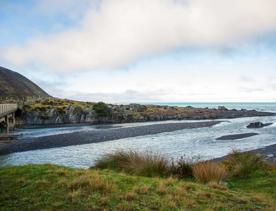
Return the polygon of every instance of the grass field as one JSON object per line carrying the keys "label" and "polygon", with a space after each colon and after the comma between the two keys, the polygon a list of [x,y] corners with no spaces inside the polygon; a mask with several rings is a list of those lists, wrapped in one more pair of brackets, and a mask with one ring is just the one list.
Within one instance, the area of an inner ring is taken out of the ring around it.
{"label": "grass field", "polygon": [[264,170],[257,169],[245,177],[232,176],[227,178],[220,182],[212,182],[202,183],[191,177],[190,178],[178,179],[168,176],[161,177],[155,176],[148,177],[131,174],[122,171],[106,169],[75,169],[52,165],[24,165],[26,166],[8,167],[4,167],[0,168],[0,210],[276,210],[276,171],[274,167],[268,168]]}

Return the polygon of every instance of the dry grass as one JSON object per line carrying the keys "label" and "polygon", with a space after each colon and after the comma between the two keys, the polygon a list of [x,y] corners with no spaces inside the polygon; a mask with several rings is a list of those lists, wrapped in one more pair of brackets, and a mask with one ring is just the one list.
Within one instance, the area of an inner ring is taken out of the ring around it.
{"label": "dry grass", "polygon": [[72,190],[72,191],[68,193],[68,196],[71,202],[72,203],[76,203],[79,199],[81,197],[82,193],[81,189],[77,189],[79,190]]}
{"label": "dry grass", "polygon": [[171,161],[166,157],[162,155],[156,153],[128,151],[115,151],[117,152],[107,154],[101,158],[96,161],[95,167],[101,169],[109,169],[121,171],[131,174],[140,176],[157,177],[169,177],[171,176],[179,178],[193,178],[192,163],[188,162],[182,158],[176,161]]}
{"label": "dry grass", "polygon": [[156,190],[157,190],[157,193],[161,195],[165,195],[167,192],[167,187],[165,183],[163,182],[159,182],[159,183]]}
{"label": "dry grass", "polygon": [[123,171],[127,173],[142,176],[147,176],[152,177],[157,176],[162,177],[170,175],[169,168],[169,164],[168,160],[164,157],[158,154],[148,153],[142,153],[131,151],[123,152],[125,151],[116,151],[118,152],[107,154],[102,158],[96,161],[95,168],[105,169],[105,168]]}
{"label": "dry grass", "polygon": [[150,191],[149,187],[145,186],[140,186],[142,187],[134,187],[134,189],[133,189],[135,193],[140,194],[148,194]]}
{"label": "dry grass", "polygon": [[123,200],[130,201],[135,200],[135,199],[137,196],[138,195],[134,192],[128,192],[124,194],[121,196],[122,201]]}
{"label": "dry grass", "polygon": [[89,191],[97,191],[103,193],[109,193],[115,190],[116,188],[114,184],[110,181],[106,180],[103,180],[99,175],[95,174],[87,174],[77,177],[70,183],[68,185],[70,189],[75,190],[82,188],[83,188]]}
{"label": "dry grass", "polygon": [[217,163],[206,161],[208,162],[202,162],[198,163],[193,166],[193,174],[196,180],[203,183],[214,182],[219,182],[226,178],[227,174],[227,172],[223,165]]}
{"label": "dry grass", "polygon": [[178,180],[176,178],[170,177],[168,178],[163,180],[164,185],[167,186],[171,186],[175,184]]}
{"label": "dry grass", "polygon": [[57,173],[61,176],[66,176],[66,175],[68,172],[68,170],[63,168],[61,168],[57,170]]}
{"label": "dry grass", "polygon": [[209,187],[223,191],[227,191],[228,190],[227,186],[222,184],[218,184],[217,182],[209,182],[208,185]]}
{"label": "dry grass", "polygon": [[159,154],[150,153],[148,152],[144,153],[132,151],[119,151],[107,154],[100,159],[96,161],[96,168],[105,169],[110,169],[123,172],[134,175],[152,177],[163,177],[167,178],[171,177],[180,179],[193,178],[203,183],[214,182],[220,182],[227,176],[231,176],[243,178],[259,170],[263,171],[276,168],[274,166],[266,164],[261,157],[253,153],[248,153],[234,152],[229,155],[226,160],[220,163],[210,162],[199,162],[195,163],[189,162],[183,159],[175,160],[172,161],[168,158]]}

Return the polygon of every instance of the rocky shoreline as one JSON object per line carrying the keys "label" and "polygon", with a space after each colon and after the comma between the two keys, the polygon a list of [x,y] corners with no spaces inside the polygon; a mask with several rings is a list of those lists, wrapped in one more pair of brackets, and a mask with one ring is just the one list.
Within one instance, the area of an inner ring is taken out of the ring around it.
{"label": "rocky shoreline", "polygon": [[73,124],[81,124],[122,123],[143,122],[154,121],[177,120],[204,120],[225,119],[246,117],[265,116],[271,116],[276,114],[269,112],[261,112],[254,110],[249,110],[243,109],[239,110],[233,109],[228,109],[222,106],[215,108],[195,108],[190,106],[184,107],[169,106],[149,105],[132,104],[126,105],[116,105],[101,103],[89,103],[72,101],[68,101],[55,99],[56,100],[48,100],[33,102],[28,104],[24,104],[21,108],[18,117],[21,126],[39,126]]}

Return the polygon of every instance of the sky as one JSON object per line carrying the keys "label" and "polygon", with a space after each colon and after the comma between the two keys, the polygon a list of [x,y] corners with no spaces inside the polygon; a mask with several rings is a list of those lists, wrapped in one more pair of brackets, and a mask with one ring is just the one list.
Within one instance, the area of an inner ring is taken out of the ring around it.
{"label": "sky", "polygon": [[276,0],[138,0],[29,0],[0,0],[0,65],[20,73],[31,79],[51,95],[57,97],[88,101],[103,101],[111,103],[151,102],[276,102]]}

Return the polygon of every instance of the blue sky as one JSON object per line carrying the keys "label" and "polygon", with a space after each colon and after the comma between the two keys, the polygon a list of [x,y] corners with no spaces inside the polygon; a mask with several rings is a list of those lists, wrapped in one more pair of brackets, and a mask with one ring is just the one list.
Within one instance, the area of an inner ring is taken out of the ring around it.
{"label": "blue sky", "polygon": [[243,0],[208,0],[204,1],[196,0],[154,0],[150,1],[122,0],[84,0],[80,2],[72,0],[24,0],[0,0],[0,65],[14,70],[23,74],[38,84],[52,95],[58,97],[90,101],[125,102],[153,102],[162,101],[166,102],[201,101],[276,101],[276,2],[272,0]]}

